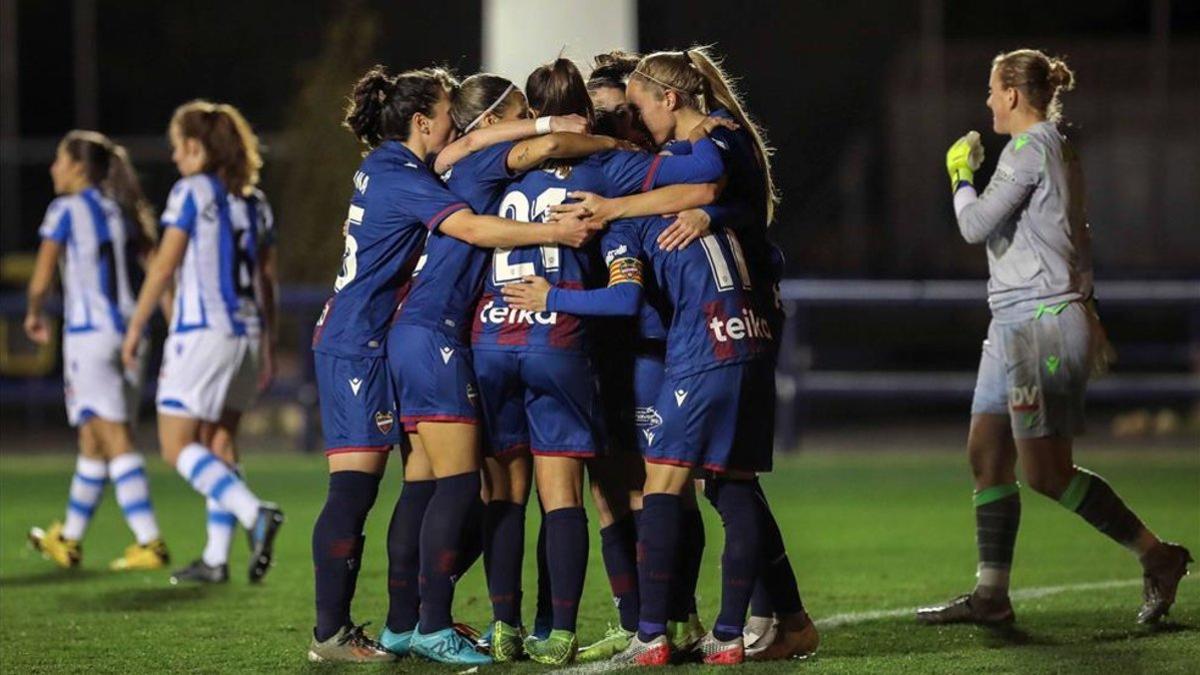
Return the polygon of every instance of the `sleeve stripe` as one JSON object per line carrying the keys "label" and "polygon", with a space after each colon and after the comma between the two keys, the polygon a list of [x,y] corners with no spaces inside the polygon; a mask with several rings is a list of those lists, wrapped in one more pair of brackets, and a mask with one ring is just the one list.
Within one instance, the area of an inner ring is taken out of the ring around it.
{"label": "sleeve stripe", "polygon": [[440,211],[427,221],[427,227],[431,230],[436,229],[444,219],[456,212],[465,209],[470,209],[469,205],[464,202],[457,202],[446,207]]}
{"label": "sleeve stripe", "polygon": [[654,187],[654,181],[664,157],[663,155],[656,155],[647,171],[647,173],[641,187],[641,191],[644,192],[648,191]]}

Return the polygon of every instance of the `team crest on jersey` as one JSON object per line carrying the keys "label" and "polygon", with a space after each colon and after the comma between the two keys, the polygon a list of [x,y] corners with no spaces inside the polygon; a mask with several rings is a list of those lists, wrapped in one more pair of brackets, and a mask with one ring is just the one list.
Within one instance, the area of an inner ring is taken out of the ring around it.
{"label": "team crest on jersey", "polygon": [[381,434],[388,434],[393,429],[395,420],[394,414],[390,411],[377,411],[374,416],[375,423]]}
{"label": "team crest on jersey", "polygon": [[1039,409],[1040,405],[1039,401],[1040,397],[1039,387],[1035,384],[1030,386],[1017,386],[1010,388],[1009,395],[1009,401],[1010,407],[1013,412],[1035,412]]}

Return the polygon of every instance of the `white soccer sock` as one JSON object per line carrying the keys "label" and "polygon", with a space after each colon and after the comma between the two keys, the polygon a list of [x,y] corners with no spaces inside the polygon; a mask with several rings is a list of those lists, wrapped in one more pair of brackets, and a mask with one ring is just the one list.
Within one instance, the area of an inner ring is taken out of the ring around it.
{"label": "white soccer sock", "polygon": [[82,539],[93,514],[102,496],[107,476],[107,469],[105,461],[78,456],[77,460],[76,471],[70,484],[68,506],[62,532],[63,538],[77,541]]}
{"label": "white soccer sock", "polygon": [[254,525],[260,506],[260,501],[237,476],[234,471],[213,454],[204,446],[198,443],[192,443],[185,447],[180,454],[176,464],[177,471],[200,493],[211,498],[224,509],[234,514],[243,527],[250,530]]}
{"label": "white soccer sock", "polygon": [[207,511],[207,540],[202,556],[203,562],[210,566],[217,566],[227,563],[233,536],[237,523],[237,518],[231,513],[225,510],[214,500],[210,498],[206,501]]}
{"label": "white soccer sock", "polygon": [[147,477],[145,473],[143,456],[136,452],[127,452],[112,459],[108,466],[109,477],[113,483],[117,501],[121,507],[128,525],[133,532],[138,543],[145,545],[159,538],[160,534],[150,497]]}

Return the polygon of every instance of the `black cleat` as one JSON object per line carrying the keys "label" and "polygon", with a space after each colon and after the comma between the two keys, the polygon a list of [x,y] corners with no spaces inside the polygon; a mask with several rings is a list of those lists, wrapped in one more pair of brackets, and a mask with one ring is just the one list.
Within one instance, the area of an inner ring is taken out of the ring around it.
{"label": "black cleat", "polygon": [[229,578],[228,565],[224,564],[213,566],[208,565],[201,559],[197,559],[185,567],[173,572],[170,578],[170,584],[175,585],[192,582],[205,584],[210,583],[226,583]]}
{"label": "black cleat", "polygon": [[1015,615],[1010,601],[1007,595],[1001,598],[991,599],[973,593],[960,596],[942,605],[917,609],[916,618],[919,623],[932,624],[970,623],[984,625],[1007,625],[1014,621]]}
{"label": "black cleat", "polygon": [[249,582],[258,583],[270,569],[273,556],[273,542],[284,520],[283,512],[273,503],[263,502],[259,509],[255,524],[248,532],[251,548],[251,556],[249,568]]}
{"label": "black cleat", "polygon": [[1177,588],[1182,578],[1188,574],[1187,564],[1194,562],[1188,549],[1178,544],[1163,542],[1144,555],[1141,560],[1144,568],[1143,603],[1137,617],[1138,624],[1153,624],[1168,614],[1170,608],[1175,601]]}

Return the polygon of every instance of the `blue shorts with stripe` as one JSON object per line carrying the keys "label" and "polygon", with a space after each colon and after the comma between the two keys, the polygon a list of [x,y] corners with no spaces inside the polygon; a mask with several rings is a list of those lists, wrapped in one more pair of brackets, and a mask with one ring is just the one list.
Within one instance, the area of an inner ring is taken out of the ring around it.
{"label": "blue shorts with stripe", "polygon": [[400,418],[406,431],[414,432],[418,422],[454,422],[474,424],[478,422],[477,391],[473,367],[473,356],[469,345],[430,328],[416,325],[398,324],[391,327],[387,342],[388,361],[394,388],[398,395]]}
{"label": "blue shorts with stripe", "polygon": [[761,472],[771,471],[774,434],[774,407],[763,404],[773,391],[773,369],[769,360],[759,359],[750,362],[726,365],[678,377],[668,374],[656,403],[660,424],[645,453],[647,462],[702,468],[717,473],[733,470]]}
{"label": "blue shorts with stripe", "polygon": [[603,446],[603,422],[595,373],[590,358],[579,354],[555,354],[525,351],[475,350],[475,371],[488,442],[487,453],[496,456],[527,450],[534,454],[585,458],[595,456]]}
{"label": "blue shorts with stripe", "polygon": [[385,358],[371,357],[348,357],[319,352],[315,352],[314,364],[326,454],[360,451],[388,451],[399,442],[400,430],[396,410],[396,398]]}

